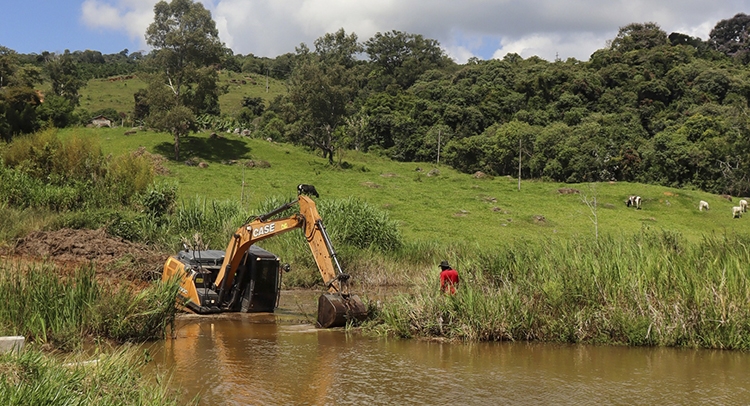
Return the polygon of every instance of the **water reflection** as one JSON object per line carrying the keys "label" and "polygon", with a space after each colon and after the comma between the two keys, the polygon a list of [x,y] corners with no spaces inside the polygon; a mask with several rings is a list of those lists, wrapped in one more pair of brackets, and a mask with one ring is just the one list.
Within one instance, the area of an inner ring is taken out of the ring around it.
{"label": "water reflection", "polygon": [[340,331],[318,330],[304,324],[290,324],[274,315],[235,315],[217,319],[193,318],[181,320],[174,339],[151,345],[154,361],[150,368],[171,368],[174,382],[185,390],[186,400],[200,393],[202,405],[256,405],[296,404],[313,405],[348,404],[616,404],[745,404],[750,401],[749,354],[736,352],[680,350],[676,349],[579,346],[517,343],[481,343],[463,344],[365,338]]}

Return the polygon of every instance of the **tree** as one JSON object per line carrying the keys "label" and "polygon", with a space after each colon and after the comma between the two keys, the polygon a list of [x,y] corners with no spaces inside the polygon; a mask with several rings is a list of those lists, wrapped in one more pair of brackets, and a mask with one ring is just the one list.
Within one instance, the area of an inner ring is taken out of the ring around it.
{"label": "tree", "polygon": [[746,64],[750,61],[750,16],[743,13],[738,13],[732,18],[719,21],[709,34],[709,44],[715,49]]}
{"label": "tree", "polygon": [[411,86],[421,74],[431,69],[440,68],[450,65],[451,61],[442,50],[438,41],[425,38],[421,35],[410,34],[394,30],[383,34],[379,32],[365,43],[365,50],[369,57],[371,62],[382,69],[385,74],[393,79],[401,88],[405,89]]}
{"label": "tree", "polygon": [[32,88],[41,81],[41,72],[39,68],[28,65],[22,65],[16,52],[0,45],[0,137],[8,142],[16,135],[35,131],[40,127],[37,120],[36,109],[41,103],[41,94]]}
{"label": "tree", "polygon": [[316,55],[317,53],[325,64],[337,64],[342,65],[347,68],[351,68],[355,64],[357,55],[363,51],[362,45],[357,42],[357,35],[354,33],[347,35],[342,27],[335,34],[328,33],[314,41]]}
{"label": "tree", "polygon": [[611,43],[611,48],[624,53],[629,51],[654,48],[654,47],[669,44],[666,32],[661,29],[659,25],[653,22],[646,23],[632,23],[626,26],[620,28],[618,34]]}
{"label": "tree", "polygon": [[17,68],[18,61],[17,54],[12,50],[4,46],[0,46],[0,88],[8,86],[10,77],[14,74]]}
{"label": "tree", "polygon": [[289,99],[298,111],[299,117],[296,131],[303,142],[322,151],[324,156],[328,158],[329,164],[333,165],[335,149],[340,145],[337,139],[344,136],[343,131],[337,131],[339,126],[344,125],[347,111],[347,105],[352,99],[354,95],[354,90],[349,72],[341,65],[324,66],[315,57],[311,57],[294,70],[289,91]]}
{"label": "tree", "polygon": [[56,95],[51,95],[45,98],[44,102],[37,107],[36,112],[39,120],[44,123],[51,123],[54,127],[63,128],[73,123],[74,119],[73,113],[74,107],[67,98]]}
{"label": "tree", "polygon": [[244,126],[250,126],[255,119],[263,115],[263,114],[266,109],[265,101],[261,97],[244,96],[242,102],[242,108],[236,116],[239,122]]}
{"label": "tree", "polygon": [[304,43],[297,48],[296,58],[299,62],[292,73],[290,80],[289,99],[296,111],[297,119],[293,131],[300,141],[322,151],[324,157],[328,158],[329,164],[334,165],[334,155],[337,149],[343,147],[344,140],[347,138],[345,128],[348,107],[356,96],[357,89],[352,67],[355,63],[355,56],[361,49],[355,34],[346,35],[345,30],[341,29],[334,34],[327,34],[315,41],[315,52],[311,52]]}
{"label": "tree", "polygon": [[52,82],[52,90],[55,95],[63,97],[69,102],[71,106],[77,106],[79,103],[79,96],[78,91],[86,82],[81,76],[77,65],[74,60],[73,55],[67,50],[61,55],[54,55],[47,61],[46,66],[47,71]]}
{"label": "tree", "polygon": [[3,90],[0,94],[0,135],[4,140],[9,141],[17,134],[31,133],[39,129],[36,113],[36,108],[40,103],[39,94],[29,87],[19,86],[14,86]]}
{"label": "tree", "polygon": [[[155,20],[148,28],[146,34],[147,43],[155,49],[154,62],[161,72],[150,81],[148,101],[150,121],[156,128],[173,132],[175,143],[175,160],[179,159],[179,138],[185,136],[195,124],[187,121],[194,120],[195,114],[206,113],[219,114],[218,97],[220,92],[216,70],[211,68],[214,64],[218,64],[227,53],[223,43],[219,40],[218,31],[209,11],[205,9],[201,3],[195,3],[191,0],[172,0],[171,2],[161,1],[154,6]],[[172,102],[166,102],[161,93],[165,88],[172,96]]]}
{"label": "tree", "polygon": [[171,89],[164,85],[163,75],[157,74],[148,76],[144,75],[147,84],[145,100],[146,106],[138,105],[139,102],[143,103],[143,99],[138,98],[143,96],[135,93],[136,105],[137,109],[148,112],[148,116],[144,120],[147,125],[154,128],[171,133],[174,138],[174,156],[175,160],[179,160],[180,147],[180,140],[186,136],[197,127],[195,114],[191,109],[179,103],[179,99],[175,97]]}

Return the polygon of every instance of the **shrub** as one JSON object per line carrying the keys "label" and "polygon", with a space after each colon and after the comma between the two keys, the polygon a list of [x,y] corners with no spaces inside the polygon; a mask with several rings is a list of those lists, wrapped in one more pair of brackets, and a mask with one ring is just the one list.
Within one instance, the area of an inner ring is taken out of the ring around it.
{"label": "shrub", "polygon": [[48,183],[52,180],[56,180],[58,184],[74,181],[95,181],[100,179],[106,171],[105,162],[98,144],[92,140],[73,137],[63,142],[57,138],[57,129],[48,129],[32,134],[15,138],[5,149],[2,155],[4,166],[15,169],[34,178],[42,180]]}
{"label": "shrub", "polygon": [[161,182],[163,183],[153,184],[141,195],[141,199],[140,201],[146,213],[155,217],[159,217],[172,213],[174,208],[176,199],[177,185],[173,183]]}
{"label": "shrub", "polygon": [[113,199],[123,204],[128,204],[136,194],[146,191],[153,181],[154,177],[154,170],[150,161],[144,156],[136,156],[133,154],[126,154],[113,158],[108,165],[108,169],[105,181],[109,187]]}
{"label": "shrub", "polygon": [[57,136],[57,130],[53,129],[46,130],[23,136],[17,137],[3,150],[3,163],[5,167],[17,169],[38,179],[44,179],[54,172],[52,170],[54,164],[55,152],[60,146],[60,142]]}
{"label": "shrub", "polygon": [[[74,136],[62,143],[57,137],[56,129],[49,129],[37,133],[16,138],[2,150],[3,164],[0,168],[0,201],[19,208],[35,207],[61,211],[91,207],[115,207],[121,204],[130,204],[137,194],[145,192],[154,179],[153,163],[147,158],[134,153],[116,157],[108,160],[104,158],[97,143]],[[167,200],[168,188],[159,189]]]}
{"label": "shrub", "polygon": [[0,201],[13,207],[24,208],[34,208],[56,210],[67,210],[84,205],[84,200],[90,193],[89,184],[82,182],[72,182],[66,185],[58,185],[38,179],[21,171],[0,167]]}

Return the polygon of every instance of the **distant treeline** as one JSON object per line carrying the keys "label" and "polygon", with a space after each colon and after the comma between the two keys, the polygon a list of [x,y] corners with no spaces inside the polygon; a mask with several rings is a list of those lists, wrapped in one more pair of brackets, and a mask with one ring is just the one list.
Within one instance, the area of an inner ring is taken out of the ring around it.
{"label": "distant treeline", "polygon": [[[294,52],[270,58],[233,54],[230,49],[215,68],[242,73],[260,74],[286,81],[289,92],[268,104],[246,94],[241,111],[232,117],[222,116],[214,104],[210,110],[193,112],[199,117],[208,113],[235,122],[255,136],[307,145],[318,150],[334,165],[339,152],[352,149],[374,152],[402,161],[438,161],[466,172],[482,171],[490,175],[509,175],[569,182],[621,180],[696,188],[716,193],[747,195],[750,190],[750,120],[747,113],[750,96],[750,16],[741,13],[717,23],[706,41],[680,33],[667,34],[655,23],[636,23],[621,27],[616,37],[585,61],[573,59],[548,61],[509,53],[501,60],[472,59],[461,65],[447,57],[437,41],[398,31],[379,33],[364,42],[342,30],[318,38],[311,48],[302,43]],[[75,86],[54,86],[67,78],[87,79],[155,70],[149,55],[124,51],[109,56],[93,51],[23,56],[0,46],[0,135],[7,140],[18,134],[35,131],[50,122],[61,126],[75,124],[75,119],[63,119],[46,101],[40,104],[32,89],[43,77],[53,82],[54,98],[63,98],[74,107],[77,103]],[[141,100],[127,116],[138,117],[137,110],[148,111],[148,101]]]}

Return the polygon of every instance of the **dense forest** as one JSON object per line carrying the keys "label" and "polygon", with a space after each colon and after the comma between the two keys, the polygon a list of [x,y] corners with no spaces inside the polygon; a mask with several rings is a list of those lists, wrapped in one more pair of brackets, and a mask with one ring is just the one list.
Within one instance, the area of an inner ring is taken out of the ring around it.
{"label": "dense forest", "polygon": [[[750,70],[750,16],[741,13],[717,23],[707,40],[664,31],[655,23],[634,23],[620,28],[618,34],[586,61],[573,59],[549,61],[510,54],[499,60],[472,59],[461,65],[448,58],[438,42],[416,34],[394,31],[379,33],[361,43],[356,34],[342,30],[322,36],[310,47],[302,43],[293,52],[272,58],[235,54],[218,41],[218,34],[207,10],[189,0],[175,0],[171,3],[193,4],[204,22],[199,37],[206,41],[191,48],[209,50],[197,55],[185,42],[179,47],[170,46],[169,25],[160,22],[178,18],[164,1],[145,37],[154,50],[147,54],[123,52],[107,55],[91,50],[61,53],[20,54],[0,45],[0,136],[6,140],[50,126],[62,127],[83,124],[95,113],[78,108],[78,92],[90,79],[132,74],[148,82],[148,88],[134,93],[131,111],[111,112],[132,123],[175,134],[175,159],[179,158],[179,139],[218,120],[204,120],[207,116],[230,119],[257,137],[306,145],[321,152],[335,166],[339,150],[355,149],[384,155],[399,161],[438,161],[464,171],[568,182],[633,181],[737,195],[750,194]],[[229,118],[219,110],[218,96],[227,90],[216,84],[217,72],[222,71],[267,75],[287,82],[288,92],[269,103],[250,96],[244,98],[239,112]],[[40,93],[43,83],[52,91]]]}

